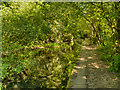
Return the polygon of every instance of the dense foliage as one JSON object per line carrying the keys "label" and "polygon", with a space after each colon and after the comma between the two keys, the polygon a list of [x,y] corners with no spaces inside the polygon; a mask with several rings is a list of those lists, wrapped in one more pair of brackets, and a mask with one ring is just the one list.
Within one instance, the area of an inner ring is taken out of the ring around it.
{"label": "dense foliage", "polygon": [[2,5],[2,45],[2,67],[3,65],[2,72],[3,88],[12,87],[16,85],[21,88],[24,87],[56,87],[63,88],[67,87],[71,74],[73,68],[77,61],[77,57],[79,56],[80,49],[84,38],[89,38],[93,44],[97,44],[101,52],[102,59],[107,61],[111,67],[110,69],[120,73],[120,14],[120,4],[116,2],[104,3],[88,3],[76,2],[72,3],[62,2],[61,3],[57,2],[28,2],[30,3],[22,2],[3,2]]}
{"label": "dense foliage", "polygon": [[[80,49],[81,46],[78,47],[78,43],[81,44],[82,42],[77,40],[77,37],[80,35],[76,32],[81,32],[79,29],[79,24],[76,25],[76,29],[72,24],[72,23],[76,23],[71,14],[73,14],[75,10],[70,11],[69,8],[67,10],[64,6],[63,8],[64,3],[38,3],[40,2],[34,3],[12,3],[4,2],[3,5],[3,33],[2,40],[3,40],[2,44],[3,48],[2,59],[3,66],[2,71],[3,88],[10,87],[12,87],[16,85],[20,88],[25,87],[57,87],[61,88],[66,87],[70,77],[72,69],[76,62]],[[74,9],[69,2],[68,5],[72,9]],[[56,9],[56,6],[60,6],[58,7]],[[69,15],[70,13],[70,16],[66,16]],[[76,20],[78,19],[77,17]]]}

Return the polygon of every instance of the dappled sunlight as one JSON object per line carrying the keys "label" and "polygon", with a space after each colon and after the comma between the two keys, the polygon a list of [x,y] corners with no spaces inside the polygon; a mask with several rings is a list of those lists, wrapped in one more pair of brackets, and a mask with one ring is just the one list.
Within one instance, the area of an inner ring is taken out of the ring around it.
{"label": "dappled sunlight", "polygon": [[79,58],[80,61],[87,61],[87,59],[83,58]]}
{"label": "dappled sunlight", "polygon": [[100,66],[96,63],[90,63],[96,68],[100,68]]}
{"label": "dappled sunlight", "polygon": [[72,72],[72,74],[77,74],[78,72],[78,70],[74,69]]}
{"label": "dappled sunlight", "polygon": [[98,62],[89,63],[88,66],[91,67],[98,68],[102,70],[105,69],[109,68],[110,67],[106,65],[105,66],[103,62],[100,61]]}
{"label": "dappled sunlight", "polygon": [[117,76],[116,78],[112,79],[114,81],[118,80]]}
{"label": "dappled sunlight", "polygon": [[84,65],[80,66],[75,66],[73,72],[72,70],[72,74],[80,72],[78,71],[81,70],[87,67],[85,66],[87,65]]}
{"label": "dappled sunlight", "polygon": [[87,79],[87,77],[85,76],[81,77],[84,79]]}
{"label": "dappled sunlight", "polygon": [[93,57],[88,57],[88,59],[93,59]]}
{"label": "dappled sunlight", "polygon": [[109,72],[109,68],[108,70],[109,67],[106,62],[102,61],[101,60],[99,56],[99,54],[97,54],[97,51],[91,50],[89,51],[87,51],[89,55],[88,54],[88,57],[86,53],[87,58],[86,56],[87,60],[87,62],[88,76],[87,75],[88,79],[87,77],[88,84],[90,88],[94,87],[96,88],[101,87],[106,88],[110,88],[117,87],[118,84],[115,84],[118,82],[118,78],[115,77],[113,77],[117,74]]}
{"label": "dappled sunlight", "polygon": [[84,66],[75,66],[76,69],[82,69],[86,67],[86,65],[82,65]]}
{"label": "dappled sunlight", "polygon": [[102,61],[100,57],[98,52],[97,51],[97,46],[96,48],[93,44],[92,46],[83,46],[82,48],[82,52],[80,53],[81,57],[79,58],[78,59],[79,65],[78,65],[74,67],[75,77],[72,79],[74,83],[72,85],[76,84],[77,82],[77,84],[81,82],[85,82],[83,81],[85,80],[89,88],[111,88],[116,87],[118,86],[117,82],[118,84],[118,79],[119,78],[113,77],[117,74],[109,72],[109,68],[108,70],[109,67],[106,62]]}
{"label": "dappled sunlight", "polygon": [[2,50],[1,54],[2,60],[1,71],[1,75],[2,73],[0,86],[4,89],[11,88],[67,88],[73,73],[74,88],[86,88],[103,87],[101,88],[108,87],[112,87],[110,88],[116,87],[118,79],[116,77],[120,72],[120,54],[119,56],[120,50],[120,16],[119,18],[120,12],[119,13],[120,3],[94,3],[96,2],[88,3],[79,2],[73,3],[75,2],[69,3],[70,2],[58,3],[47,3],[35,2],[26,3],[20,2],[16,3],[12,2],[2,2],[0,6],[2,7],[2,16],[3,20],[2,25],[2,40],[1,44],[2,46],[1,50]]}
{"label": "dappled sunlight", "polygon": [[93,50],[98,49],[95,47],[91,47],[83,46],[82,49]]}
{"label": "dappled sunlight", "polygon": [[78,61],[79,65],[75,66],[74,69],[74,78],[72,78],[73,81],[71,82],[75,82],[71,85],[76,85],[77,82],[77,84],[81,82],[85,82],[86,80],[86,84],[87,82],[89,88],[102,88],[100,87],[107,88],[112,88],[117,86],[116,82],[118,82],[118,79],[114,77],[116,75],[109,72],[108,71],[109,66],[108,66],[106,62],[102,61],[97,52],[97,48],[93,45],[94,46],[83,46],[82,48],[82,52],[80,54],[81,56]]}

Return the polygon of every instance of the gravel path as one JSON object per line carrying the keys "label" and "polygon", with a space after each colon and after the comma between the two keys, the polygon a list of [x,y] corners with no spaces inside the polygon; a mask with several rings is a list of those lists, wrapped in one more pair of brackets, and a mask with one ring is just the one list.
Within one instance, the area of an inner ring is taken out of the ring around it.
{"label": "gravel path", "polygon": [[99,53],[97,50],[97,47],[94,45],[89,45],[89,41],[86,42],[88,43],[85,42],[82,48],[80,55],[79,62],[78,60],[78,65],[74,68],[72,76],[70,82],[69,88],[110,88],[108,89],[113,88],[113,89],[110,90],[117,90],[115,89],[114,88],[119,88],[120,90],[120,79],[117,78],[117,73],[111,72],[110,73],[108,69],[109,67],[105,61],[101,61]]}

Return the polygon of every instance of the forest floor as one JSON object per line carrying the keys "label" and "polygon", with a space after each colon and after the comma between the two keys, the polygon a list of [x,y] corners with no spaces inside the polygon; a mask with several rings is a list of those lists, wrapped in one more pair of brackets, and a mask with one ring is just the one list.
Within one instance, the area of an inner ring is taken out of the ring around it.
{"label": "forest floor", "polygon": [[[117,78],[117,73],[113,72],[110,72],[108,68],[110,67],[107,64],[107,62],[101,60],[100,55],[97,49],[97,46],[95,45],[90,45],[89,40],[85,40],[84,45],[82,47],[79,60],[78,61],[77,67],[76,65],[74,68],[69,85],[68,89],[69,88],[114,88],[120,89],[120,79]],[[111,89],[113,90],[115,89]]]}

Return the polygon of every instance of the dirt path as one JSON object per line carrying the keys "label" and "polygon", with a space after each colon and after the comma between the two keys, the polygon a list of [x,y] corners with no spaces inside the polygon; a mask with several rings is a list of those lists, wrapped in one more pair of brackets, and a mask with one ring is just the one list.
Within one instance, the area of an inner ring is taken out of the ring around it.
{"label": "dirt path", "polygon": [[[117,73],[109,72],[108,70],[108,66],[106,62],[100,60],[100,56],[98,50],[97,52],[97,47],[94,45],[89,45],[89,41],[88,40],[86,44],[86,41],[83,46],[81,51],[80,56],[78,63],[78,65],[74,68],[72,76],[70,81],[69,88],[119,88],[120,84],[119,82],[120,82],[118,78],[116,78]],[[115,90],[117,89],[112,89]]]}

